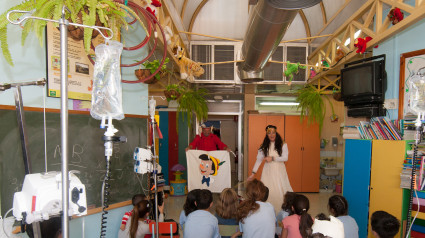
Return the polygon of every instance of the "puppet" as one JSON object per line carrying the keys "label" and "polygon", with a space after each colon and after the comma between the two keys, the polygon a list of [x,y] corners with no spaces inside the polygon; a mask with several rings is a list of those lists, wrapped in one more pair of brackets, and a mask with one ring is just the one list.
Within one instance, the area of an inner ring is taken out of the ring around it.
{"label": "puppet", "polygon": [[287,61],[286,68],[286,70],[284,72],[285,77],[288,78],[289,76],[289,81],[288,85],[291,85],[293,78],[293,74],[298,74],[299,70],[299,68],[304,69],[307,67],[300,65],[300,63],[292,63],[289,61]]}
{"label": "puppet", "polygon": [[344,59],[345,54],[344,51],[343,51],[340,49],[338,49],[335,56],[334,60],[334,64],[338,63],[343,57]]}
{"label": "puppet", "polygon": [[358,48],[356,52],[357,53],[363,54],[366,50],[367,46],[367,41],[368,43],[371,39],[372,41],[372,37],[366,36],[368,37],[362,38],[357,38],[354,43],[354,47]]}
{"label": "puppet", "polygon": [[173,52],[175,57],[177,58],[180,70],[181,79],[186,79],[190,82],[194,82],[194,77],[198,77],[202,75],[204,73],[204,69],[202,68],[198,62],[193,61],[185,56],[183,55],[183,51],[181,47],[177,45],[173,47]]}

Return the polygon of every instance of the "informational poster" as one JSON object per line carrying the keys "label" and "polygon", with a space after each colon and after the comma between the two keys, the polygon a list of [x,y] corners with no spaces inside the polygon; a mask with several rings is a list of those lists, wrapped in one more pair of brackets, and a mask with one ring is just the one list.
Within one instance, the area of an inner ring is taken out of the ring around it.
{"label": "informational poster", "polygon": [[[68,69],[68,96],[70,99],[91,100],[93,74],[94,67],[88,57],[91,57],[94,61],[95,55],[93,48],[88,56],[84,49],[83,40],[79,41],[75,40],[68,36],[68,63],[67,61]],[[47,25],[47,68],[48,90],[48,96],[55,97],[60,97],[60,87],[61,83],[60,70],[61,61],[60,63],[60,32],[58,28],[54,26],[54,24],[49,22]],[[103,38],[100,34],[92,41],[94,46],[104,42]]]}

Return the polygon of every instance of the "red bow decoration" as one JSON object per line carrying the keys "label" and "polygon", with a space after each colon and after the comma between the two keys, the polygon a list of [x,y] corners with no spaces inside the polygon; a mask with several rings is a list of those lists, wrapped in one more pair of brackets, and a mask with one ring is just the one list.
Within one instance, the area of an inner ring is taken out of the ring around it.
{"label": "red bow decoration", "polygon": [[158,1],[160,0],[152,0],[151,5],[155,6],[156,7],[160,7],[163,5]]}
{"label": "red bow decoration", "polygon": [[388,15],[387,15],[392,22],[393,25],[397,24],[399,22],[404,19],[404,13],[398,8],[393,8],[395,9],[391,9]]}

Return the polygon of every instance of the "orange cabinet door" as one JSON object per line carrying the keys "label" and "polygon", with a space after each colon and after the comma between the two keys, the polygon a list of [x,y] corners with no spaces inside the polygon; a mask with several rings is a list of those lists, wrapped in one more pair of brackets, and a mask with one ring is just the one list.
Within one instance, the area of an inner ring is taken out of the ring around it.
{"label": "orange cabinet door", "polygon": [[300,124],[300,120],[299,116],[286,116],[285,141],[287,143],[289,152],[288,161],[286,163],[286,167],[290,183],[295,193],[296,192],[302,192],[302,135],[303,137],[302,128],[302,124]]}
{"label": "orange cabinet door", "polygon": [[316,123],[308,125],[307,120],[304,120],[303,125],[303,135],[302,152],[303,156],[302,171],[302,192],[319,192],[320,174],[320,148],[319,127]]}

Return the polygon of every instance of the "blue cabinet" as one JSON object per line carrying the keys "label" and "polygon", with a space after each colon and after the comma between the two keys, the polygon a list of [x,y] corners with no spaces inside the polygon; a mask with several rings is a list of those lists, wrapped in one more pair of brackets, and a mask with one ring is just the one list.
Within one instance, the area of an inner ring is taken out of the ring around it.
{"label": "blue cabinet", "polygon": [[359,237],[367,237],[368,224],[369,202],[370,173],[372,152],[372,140],[355,140],[347,139],[345,145],[344,175],[343,186],[343,195],[347,200],[349,209],[348,213],[355,219],[358,224],[359,230]]}

